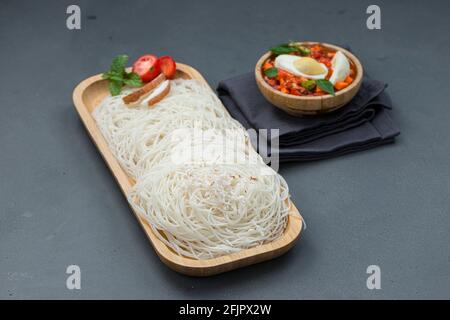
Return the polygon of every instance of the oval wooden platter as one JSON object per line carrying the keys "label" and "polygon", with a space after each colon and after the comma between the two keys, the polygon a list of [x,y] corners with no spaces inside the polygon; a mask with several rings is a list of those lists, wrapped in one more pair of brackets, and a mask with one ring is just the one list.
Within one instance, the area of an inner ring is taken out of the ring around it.
{"label": "oval wooden platter", "polygon": [[[133,211],[136,217],[162,262],[175,271],[192,276],[208,276],[221,273],[278,257],[290,249],[298,238],[302,229],[302,220],[295,206],[291,202],[291,210],[286,229],[283,235],[275,241],[231,254],[205,260],[198,260],[181,256],[165,245],[156,235],[146,220],[137,213]],[[96,124],[91,113],[108,94],[107,81],[102,79],[100,73],[83,81],[76,87],[73,93],[73,99],[75,108],[91,137],[110,169],[125,196],[129,194],[134,182],[124,171],[108,147],[107,143]],[[195,79],[206,84],[208,83],[197,70],[185,64],[177,63],[177,69],[176,78]]]}

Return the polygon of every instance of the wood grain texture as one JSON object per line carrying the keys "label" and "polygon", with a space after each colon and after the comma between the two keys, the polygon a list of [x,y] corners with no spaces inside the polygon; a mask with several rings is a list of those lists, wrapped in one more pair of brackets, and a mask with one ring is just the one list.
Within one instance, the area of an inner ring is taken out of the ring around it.
{"label": "wood grain texture", "polygon": [[[349,51],[337,46],[325,43],[319,43],[322,46],[341,51],[351,60],[356,67],[356,76],[354,81],[346,88],[337,92],[334,96],[330,95],[318,96],[297,96],[284,93],[273,88],[264,80],[261,70],[264,62],[271,56],[271,52],[265,53],[258,61],[255,67],[255,77],[257,85],[262,94],[270,103],[284,111],[294,116],[315,115],[326,113],[336,110],[348,103],[357,93],[361,85],[363,76],[363,68],[359,60]],[[302,42],[306,45],[313,45],[318,43],[313,42]]]}
{"label": "wood grain texture", "polygon": [[[198,260],[180,256],[167,246],[157,237],[147,221],[136,212],[132,210],[162,262],[175,271],[192,276],[208,276],[221,273],[271,259],[281,255],[290,249],[298,238],[302,229],[302,220],[295,206],[291,202],[291,208],[286,229],[283,235],[278,239],[272,242],[235,253],[207,260]],[[91,137],[111,171],[125,196],[129,194],[134,182],[124,171],[108,147],[107,143],[96,124],[91,113],[108,94],[107,81],[102,79],[100,73],[83,81],[74,89],[73,98],[75,108]],[[177,63],[177,69],[176,78],[195,79],[207,84],[205,80],[200,73],[188,65]]]}

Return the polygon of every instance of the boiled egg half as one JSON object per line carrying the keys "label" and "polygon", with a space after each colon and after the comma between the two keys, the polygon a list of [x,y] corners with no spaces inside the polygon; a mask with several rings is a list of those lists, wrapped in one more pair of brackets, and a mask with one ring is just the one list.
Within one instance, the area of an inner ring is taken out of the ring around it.
{"label": "boiled egg half", "polygon": [[333,85],[337,82],[340,81],[344,81],[349,74],[350,72],[350,64],[347,58],[341,51],[337,51],[333,58],[331,62],[332,66],[333,72],[329,80]]}
{"label": "boiled egg half", "polygon": [[309,57],[301,57],[293,55],[278,55],[275,60],[275,67],[284,70],[293,74],[296,76],[300,76],[308,79],[312,79],[316,80],[320,79],[324,79],[328,73],[328,68],[323,64],[318,62],[314,59]]}

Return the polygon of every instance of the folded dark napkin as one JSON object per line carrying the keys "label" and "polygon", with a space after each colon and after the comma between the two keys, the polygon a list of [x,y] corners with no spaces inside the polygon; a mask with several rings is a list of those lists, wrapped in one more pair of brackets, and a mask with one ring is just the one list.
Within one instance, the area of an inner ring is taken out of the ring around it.
{"label": "folded dark napkin", "polygon": [[[258,88],[253,73],[248,73],[220,82],[217,90],[219,97],[232,116],[248,129],[279,129],[279,161],[306,161],[332,157],[351,152],[363,150],[394,141],[394,137],[401,133],[390,117],[391,101],[389,95],[384,92],[386,85],[379,81],[364,76],[361,88],[355,97],[345,106],[331,113],[318,116],[296,117],[290,115],[272,105],[263,97]],[[278,138],[275,134],[268,139]]]}

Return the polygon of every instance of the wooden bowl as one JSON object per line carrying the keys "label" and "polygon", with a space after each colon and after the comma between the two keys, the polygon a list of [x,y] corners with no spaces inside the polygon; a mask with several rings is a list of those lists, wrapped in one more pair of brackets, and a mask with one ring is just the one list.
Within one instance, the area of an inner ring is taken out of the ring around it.
{"label": "wooden bowl", "polygon": [[356,66],[356,76],[354,81],[346,88],[337,92],[334,96],[330,95],[316,96],[297,96],[284,93],[273,88],[264,80],[261,69],[263,64],[272,54],[270,51],[264,54],[258,61],[255,68],[255,76],[258,87],[262,94],[270,103],[288,113],[295,116],[310,115],[314,115],[326,113],[336,110],[349,102],[356,94],[361,86],[363,75],[363,68],[359,60],[349,51],[337,46],[325,43],[305,42],[301,44],[310,45],[319,44],[322,46],[338,51],[342,51],[346,56]]}

